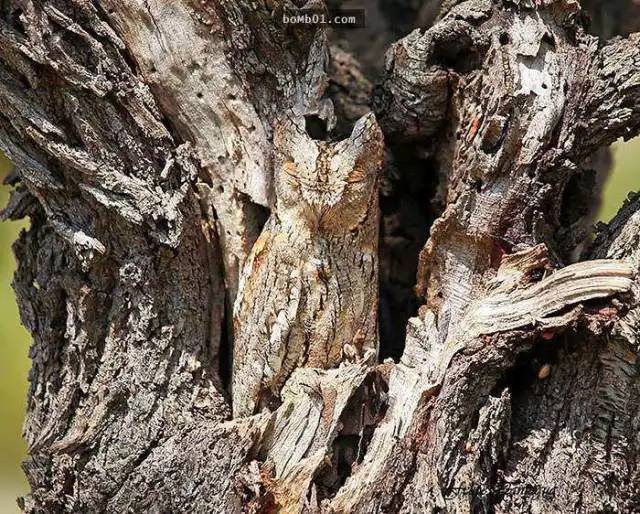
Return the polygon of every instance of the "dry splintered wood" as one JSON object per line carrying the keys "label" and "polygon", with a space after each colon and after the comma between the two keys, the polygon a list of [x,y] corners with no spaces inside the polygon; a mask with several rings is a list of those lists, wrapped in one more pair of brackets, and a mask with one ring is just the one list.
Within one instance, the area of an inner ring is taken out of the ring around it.
{"label": "dry splintered wood", "polygon": [[[16,166],[6,181],[14,188],[3,217],[32,220],[14,246],[18,264],[14,285],[23,323],[32,334],[30,385],[24,431],[30,454],[23,467],[31,489],[19,502],[23,512],[239,512],[333,513],[458,512],[640,512],[639,466],[640,196],[631,196],[611,224],[599,226],[594,241],[591,228],[607,166],[605,146],[640,132],[640,42],[632,0],[606,3],[559,0],[380,1],[368,20],[374,33],[361,65],[345,46],[353,36],[321,25],[285,26],[279,13],[300,3],[233,0],[6,0],[0,3],[0,148]],[[418,269],[414,284],[422,306],[406,321],[406,332],[387,334],[404,353],[398,361],[375,362],[379,327],[391,302],[379,295],[378,274],[387,286],[406,262]],[[394,41],[385,57],[376,51],[384,40]],[[385,13],[399,25],[378,20]]]}
{"label": "dry splintered wood", "polygon": [[[557,316],[568,308],[589,300],[630,291],[634,272],[630,265],[615,260],[600,260],[575,264],[559,271],[541,281],[520,288],[510,280],[499,284],[484,299],[469,307],[467,317],[455,328],[450,329],[444,342],[438,340],[441,335],[432,314],[410,320],[410,332],[402,362],[393,370],[389,383],[390,410],[376,431],[364,462],[350,478],[335,500],[338,511],[357,510],[357,501],[367,501],[366,494],[356,489],[374,486],[387,472],[386,467],[403,440],[412,430],[412,425],[431,397],[442,388],[448,368],[456,353],[475,346],[474,352],[478,352],[478,342],[483,340],[486,346],[496,345],[503,334],[529,326],[533,327],[561,329],[575,320],[575,316]],[[498,337],[486,339],[491,333]],[[523,274],[532,269],[518,270]]]}

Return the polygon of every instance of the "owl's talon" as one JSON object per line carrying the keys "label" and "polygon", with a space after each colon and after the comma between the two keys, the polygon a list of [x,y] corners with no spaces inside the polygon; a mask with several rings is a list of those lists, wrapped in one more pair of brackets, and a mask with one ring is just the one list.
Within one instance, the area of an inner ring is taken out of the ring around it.
{"label": "owl's talon", "polygon": [[376,350],[372,348],[368,348],[365,352],[363,358],[361,359],[361,363],[366,364],[370,364],[374,362],[375,360],[376,354]]}
{"label": "owl's talon", "polygon": [[346,343],[343,347],[343,354],[346,360],[352,362],[356,362],[358,359],[358,353],[356,349],[352,344]]}

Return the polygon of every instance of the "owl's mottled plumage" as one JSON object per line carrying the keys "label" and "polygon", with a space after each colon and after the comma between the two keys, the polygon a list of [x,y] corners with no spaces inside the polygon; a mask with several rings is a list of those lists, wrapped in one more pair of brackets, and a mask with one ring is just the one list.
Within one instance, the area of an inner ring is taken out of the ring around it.
{"label": "owl's mottled plumage", "polygon": [[370,114],[358,120],[350,137],[337,143],[312,140],[300,125],[289,120],[277,126],[274,136],[275,160],[275,203],[270,217],[245,264],[234,309],[234,358],[232,391],[234,416],[251,415],[262,408],[278,405],[280,389],[296,367],[330,368],[338,366],[345,357],[345,347],[361,356],[377,347],[377,311],[378,285],[377,250],[379,210],[378,203],[378,183],[383,154],[382,134],[374,116]]}

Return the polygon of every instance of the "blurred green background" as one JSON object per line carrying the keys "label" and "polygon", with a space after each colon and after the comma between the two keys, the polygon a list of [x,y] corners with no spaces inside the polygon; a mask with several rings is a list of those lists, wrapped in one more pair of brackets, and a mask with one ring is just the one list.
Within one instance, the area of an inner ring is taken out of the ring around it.
{"label": "blurred green background", "polygon": [[613,150],[614,164],[612,172],[604,188],[603,200],[600,211],[599,218],[600,221],[608,222],[615,215],[630,192],[640,191],[640,137],[627,142],[620,141],[613,145]]}
{"label": "blurred green background", "polygon": [[[28,226],[28,221],[18,222],[0,222],[0,415],[0,514],[19,512],[16,502],[16,497],[25,493],[28,487],[20,466],[26,454],[26,446],[21,436],[21,426],[26,404],[27,374],[29,369],[28,354],[30,339],[28,332],[21,326],[14,294],[11,284],[15,266],[15,262],[11,246],[21,229]],[[0,179],[4,178],[10,168],[10,162],[0,153]],[[7,202],[9,187],[2,185],[0,189],[0,207],[4,207]]]}
{"label": "blurred green background", "polygon": [[[27,491],[27,484],[19,465],[26,455],[26,448],[21,436],[22,417],[24,413],[27,385],[29,335],[20,324],[17,308],[11,283],[15,267],[15,261],[10,247],[22,228],[28,226],[28,222],[1,222],[0,227],[0,333],[4,339],[0,343],[0,442],[0,514],[19,512],[14,499]],[[630,191],[640,190],[640,138],[626,143],[620,142],[614,145],[614,169],[605,187],[603,202],[599,218],[603,221],[608,221],[615,214]],[[0,154],[0,178],[4,177],[10,168],[10,162]],[[8,186],[0,186],[0,205],[5,206],[8,195]]]}

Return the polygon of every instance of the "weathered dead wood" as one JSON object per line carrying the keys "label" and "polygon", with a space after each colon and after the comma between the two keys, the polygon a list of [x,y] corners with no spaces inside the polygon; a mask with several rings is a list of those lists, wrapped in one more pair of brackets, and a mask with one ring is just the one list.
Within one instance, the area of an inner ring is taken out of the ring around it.
{"label": "weathered dead wood", "polygon": [[331,128],[335,125],[332,103],[322,98],[327,86],[328,49],[324,32],[317,30],[288,34],[267,9],[259,10],[233,1],[209,2],[127,1],[104,1],[111,21],[125,42],[143,77],[181,138],[192,141],[206,177],[201,188],[204,197],[214,208],[224,263],[229,309],[234,303],[240,271],[265,219],[262,208],[270,205],[272,192],[271,163],[272,155],[271,140],[274,120],[290,110],[298,116],[317,115]]}
{"label": "weathered dead wood", "polygon": [[[313,139],[344,137],[364,110],[363,96],[370,86],[347,56],[329,50],[326,32],[318,27],[283,28],[278,19],[281,3],[54,0],[49,2],[11,0],[0,4],[0,146],[17,165],[16,190],[4,216],[31,216],[32,226],[15,245],[20,264],[15,283],[23,320],[33,335],[31,387],[25,431],[32,458],[25,466],[33,491],[22,503],[26,511],[316,512],[635,511],[640,509],[638,477],[638,201],[633,199],[587,253],[585,262],[570,264],[576,248],[586,245],[591,209],[579,210],[576,204],[587,201],[594,152],[621,136],[632,137],[640,128],[638,35],[603,43],[583,31],[581,9],[573,0],[450,2],[436,25],[409,34],[391,48],[374,105],[389,145],[411,145],[437,162],[442,209],[420,260],[418,286],[426,304],[409,321],[403,359],[378,365],[335,359],[321,367],[292,370],[279,399],[257,415],[233,419],[224,381],[231,352],[230,308],[240,286],[240,297],[259,303],[259,296],[239,284],[239,273],[268,213],[279,215],[273,188],[274,127],[286,117]],[[338,160],[350,159],[348,147],[337,145]],[[375,297],[373,280],[356,290]],[[359,244],[351,244],[354,264],[363,256]],[[399,175],[405,164],[396,152],[392,160]],[[374,346],[374,335],[367,334],[360,347]],[[344,345],[345,357],[361,358]]]}

